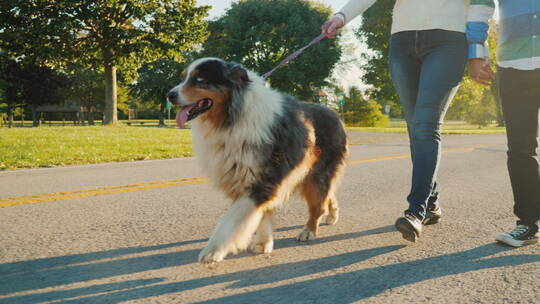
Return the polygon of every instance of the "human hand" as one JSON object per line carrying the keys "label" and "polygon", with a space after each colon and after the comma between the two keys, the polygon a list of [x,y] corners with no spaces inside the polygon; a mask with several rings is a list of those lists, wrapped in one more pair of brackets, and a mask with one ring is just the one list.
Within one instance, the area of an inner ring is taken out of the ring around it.
{"label": "human hand", "polygon": [[336,37],[338,30],[344,26],[344,19],[339,16],[335,15],[333,17],[324,23],[322,27],[322,31],[323,33],[327,33],[327,37],[332,39]]}
{"label": "human hand", "polygon": [[490,82],[495,79],[493,71],[485,59],[481,58],[475,58],[469,60],[468,65],[469,63],[469,72],[471,79],[481,84],[490,85]]}

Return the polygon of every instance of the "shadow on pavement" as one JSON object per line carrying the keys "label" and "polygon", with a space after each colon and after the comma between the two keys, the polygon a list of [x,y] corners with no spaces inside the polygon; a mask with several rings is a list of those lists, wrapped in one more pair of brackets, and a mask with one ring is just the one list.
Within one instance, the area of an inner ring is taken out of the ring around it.
{"label": "shadow on pavement", "polygon": [[[347,233],[335,235],[326,236],[318,237],[315,239],[308,242],[298,242],[295,237],[274,240],[274,249],[279,249],[292,247],[307,246],[311,246],[324,243],[358,238],[360,237],[385,233],[395,231],[394,225],[386,226],[368,230],[357,232]],[[303,228],[303,226],[297,226],[294,228],[298,228],[298,232],[301,232],[300,228]],[[286,230],[292,230],[291,228]]]}
{"label": "shadow on pavement", "polygon": [[[261,268],[203,278],[164,284],[159,284],[106,294],[98,295],[79,299],[65,300],[61,302],[66,304],[83,303],[115,303],[158,296],[171,293],[180,293],[183,291],[195,289],[216,284],[231,282],[231,285],[227,288],[240,288],[257,285],[277,282],[303,276],[330,270],[361,262],[372,257],[390,252],[405,247],[404,246],[389,246],[365,250],[311,260],[269,266]],[[23,297],[15,297],[8,299],[7,303],[27,303]],[[245,300],[252,303],[261,303],[260,299],[251,297]],[[41,297],[49,298],[48,294],[45,294]],[[231,302],[236,302],[236,299],[230,299]],[[217,302],[221,303],[222,299],[218,299]]]}
{"label": "shadow on pavement", "polygon": [[[182,242],[137,248],[126,248],[92,253],[0,264],[0,295],[4,296],[15,293],[88,281],[189,264],[197,262],[197,256],[200,249],[133,257],[117,260],[99,261],[103,259],[119,258],[123,255],[141,253],[196,243],[206,242],[206,238]],[[404,246],[389,246],[299,262],[269,266],[264,268],[168,284],[145,286],[162,282],[162,278],[126,281],[67,290],[46,292],[29,295],[1,298],[0,303],[40,303],[50,301],[55,301],[99,293],[120,290],[124,291],[82,299],[75,299],[73,303],[111,303],[160,295],[226,282],[235,282],[234,287],[248,286],[269,283],[343,267],[385,253],[402,248]],[[312,245],[355,238],[392,231],[392,225],[370,230],[322,237],[307,244]],[[307,245],[299,243],[292,238],[275,240],[276,249]],[[300,228],[296,226],[278,229],[284,231]]]}
{"label": "shadow on pavement", "polygon": [[[154,246],[122,248],[98,252],[62,256],[58,257],[48,258],[0,264],[0,283],[4,275],[12,275],[21,274],[27,272],[33,272],[41,270],[67,266],[69,265],[78,264],[95,261],[103,259],[113,258],[124,255],[140,253],[151,251],[164,249],[198,243],[206,242],[209,239],[200,239],[196,240],[192,240],[159,245]],[[0,284],[0,295],[5,293]]]}
{"label": "shadow on pavement", "polygon": [[[494,244],[488,244],[465,251],[406,262],[375,267],[342,273],[329,273],[322,277],[209,300],[202,303],[282,303],[311,302],[348,303],[371,297],[390,289],[437,278],[485,269],[519,265],[540,262],[540,254],[519,254],[496,257],[491,256],[511,249]],[[290,280],[333,270],[362,262],[371,258],[401,249],[404,245],[395,245],[344,253],[332,256],[275,265],[171,283],[163,283],[167,278],[155,278],[124,281],[63,290],[59,290],[2,298],[0,303],[40,303],[52,301],[59,303],[116,303],[170,294],[179,294],[184,291],[197,289],[218,284],[228,284],[225,288],[239,291],[244,288]],[[65,264],[61,263],[61,257],[26,262],[38,266],[36,270],[30,270],[28,265],[24,266],[25,271],[13,269],[15,263],[0,265],[0,269],[9,271],[9,275],[0,274],[0,295],[99,279],[195,263],[199,250],[189,250],[109,261],[101,261],[92,264],[76,265],[82,261],[88,262],[98,258],[119,257],[123,254],[135,253],[201,242],[206,240],[191,241],[138,248],[128,248],[80,255],[78,260],[73,256],[68,256]],[[371,230],[324,237],[310,243],[315,244],[355,238],[392,231],[391,225]],[[277,249],[300,245],[290,238],[276,240]]]}
{"label": "shadow on pavement", "polygon": [[[50,287],[98,279],[144,271],[189,264],[197,260],[198,250],[192,250],[129,258],[120,260],[100,261],[115,258],[120,258],[125,255],[135,254],[187,245],[189,244],[206,242],[208,239],[200,239],[153,246],[124,248],[97,252],[71,255],[18,262],[0,264],[0,296],[12,293]],[[0,303],[8,303],[1,299]]]}
{"label": "shadow on pavement", "polygon": [[[390,289],[441,277],[486,269],[520,265],[540,262],[540,254],[524,254],[487,258],[491,255],[512,249],[495,244],[487,244],[470,250],[413,261],[365,269],[323,277],[286,285],[259,290],[205,301],[199,303],[251,303],[255,302],[290,303],[302,302],[306,303],[319,302],[323,299],[325,303],[349,303],[374,296]],[[235,283],[230,287],[241,287],[241,284]]]}

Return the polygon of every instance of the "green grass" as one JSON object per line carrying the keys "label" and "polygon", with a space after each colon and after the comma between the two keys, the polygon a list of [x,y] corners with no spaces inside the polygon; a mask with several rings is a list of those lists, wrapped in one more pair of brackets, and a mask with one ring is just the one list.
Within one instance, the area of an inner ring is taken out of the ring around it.
{"label": "green grass", "polygon": [[[500,134],[505,133],[505,127],[499,127],[494,124],[484,127],[480,128],[476,125],[472,125],[461,121],[446,121],[443,125],[442,133],[445,134]],[[406,125],[405,121],[401,120],[391,120],[391,121],[388,127],[347,127],[348,130],[355,131],[368,132],[391,133],[407,133]]]}
{"label": "green grass", "polygon": [[[157,128],[157,120],[137,120],[126,127],[126,121],[122,121],[122,126],[114,127],[92,126],[75,126],[57,127],[63,122],[53,122],[51,127],[44,125],[38,128],[22,127],[10,128],[0,128],[0,170],[57,166],[154,159],[159,159],[192,156],[191,130],[171,128]],[[500,127],[490,126],[480,129],[475,126],[460,122],[450,121],[445,123],[444,134],[485,134],[504,133],[504,128]],[[349,127],[348,131],[398,133],[406,133],[405,121],[393,120],[387,128],[365,128]],[[27,121],[26,126],[31,124]]]}
{"label": "green grass", "polygon": [[192,155],[190,130],[182,130],[170,128],[112,127],[104,127],[100,126],[74,127],[65,127],[15,128],[0,128],[0,170],[20,168],[29,168],[112,162],[168,158],[190,156]]}
{"label": "green grass", "polygon": [[[158,127],[159,121],[155,119],[137,119],[135,120],[119,120],[120,125],[130,126],[153,127]],[[75,126],[73,120],[67,120],[65,121],[46,121],[41,124],[41,127],[54,127]],[[30,120],[23,120],[25,121],[18,120],[14,120],[14,127],[31,127],[33,122]],[[174,118],[171,120],[166,120],[166,124],[169,126],[174,126],[175,124]],[[94,123],[97,126],[101,126],[103,121],[99,120],[95,120]],[[8,127],[5,123],[2,127]]]}

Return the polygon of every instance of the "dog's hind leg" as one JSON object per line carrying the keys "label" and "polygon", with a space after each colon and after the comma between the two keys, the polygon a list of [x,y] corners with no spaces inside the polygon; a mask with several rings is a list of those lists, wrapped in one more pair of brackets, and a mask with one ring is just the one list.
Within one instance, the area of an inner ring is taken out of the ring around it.
{"label": "dog's hind leg", "polygon": [[339,218],[339,207],[338,202],[333,193],[332,192],[329,196],[328,203],[328,214],[326,220],[326,224],[331,225],[332,225],[336,224]]}
{"label": "dog's hind leg", "polygon": [[260,223],[256,233],[249,248],[255,253],[270,253],[273,249],[273,218],[274,216],[272,211],[266,211],[264,216]]}
{"label": "dog's hind leg", "polygon": [[332,172],[333,174],[330,180],[330,184],[328,194],[328,214],[325,222],[329,225],[333,225],[336,224],[339,218],[339,206],[337,198],[336,200],[335,192],[341,179],[343,175],[344,170],[344,163],[338,165],[336,169]]}
{"label": "dog's hind leg", "polygon": [[199,255],[199,261],[204,263],[217,262],[222,260],[230,253],[236,253],[247,248],[250,240],[257,229],[264,215],[263,209],[257,207],[254,201],[249,198],[241,198],[232,204],[222,219],[221,219],[207,245]]}
{"label": "dog's hind leg", "polygon": [[318,227],[322,216],[327,213],[328,205],[328,194],[323,192],[321,188],[315,180],[314,176],[307,176],[301,186],[301,191],[307,203],[309,212],[309,218],[304,229],[297,237],[297,241],[306,241],[314,239],[318,233]]}
{"label": "dog's hind leg", "polygon": [[339,164],[335,168],[330,170],[330,174],[331,176],[329,180],[328,195],[328,214],[326,220],[326,224],[331,225],[336,224],[339,218],[339,205],[335,195],[335,191],[336,191],[341,180],[343,176],[344,170],[344,165],[345,165],[343,160],[345,156],[343,158]]}

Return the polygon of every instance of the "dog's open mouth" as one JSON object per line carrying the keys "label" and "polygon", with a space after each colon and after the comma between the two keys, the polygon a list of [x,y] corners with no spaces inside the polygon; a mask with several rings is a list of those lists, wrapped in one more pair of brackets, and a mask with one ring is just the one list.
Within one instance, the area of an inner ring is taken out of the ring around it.
{"label": "dog's open mouth", "polygon": [[209,110],[213,106],[213,102],[210,98],[205,98],[191,105],[185,106],[180,108],[176,116],[176,122],[177,126],[181,126],[187,122],[195,118],[201,114]]}

